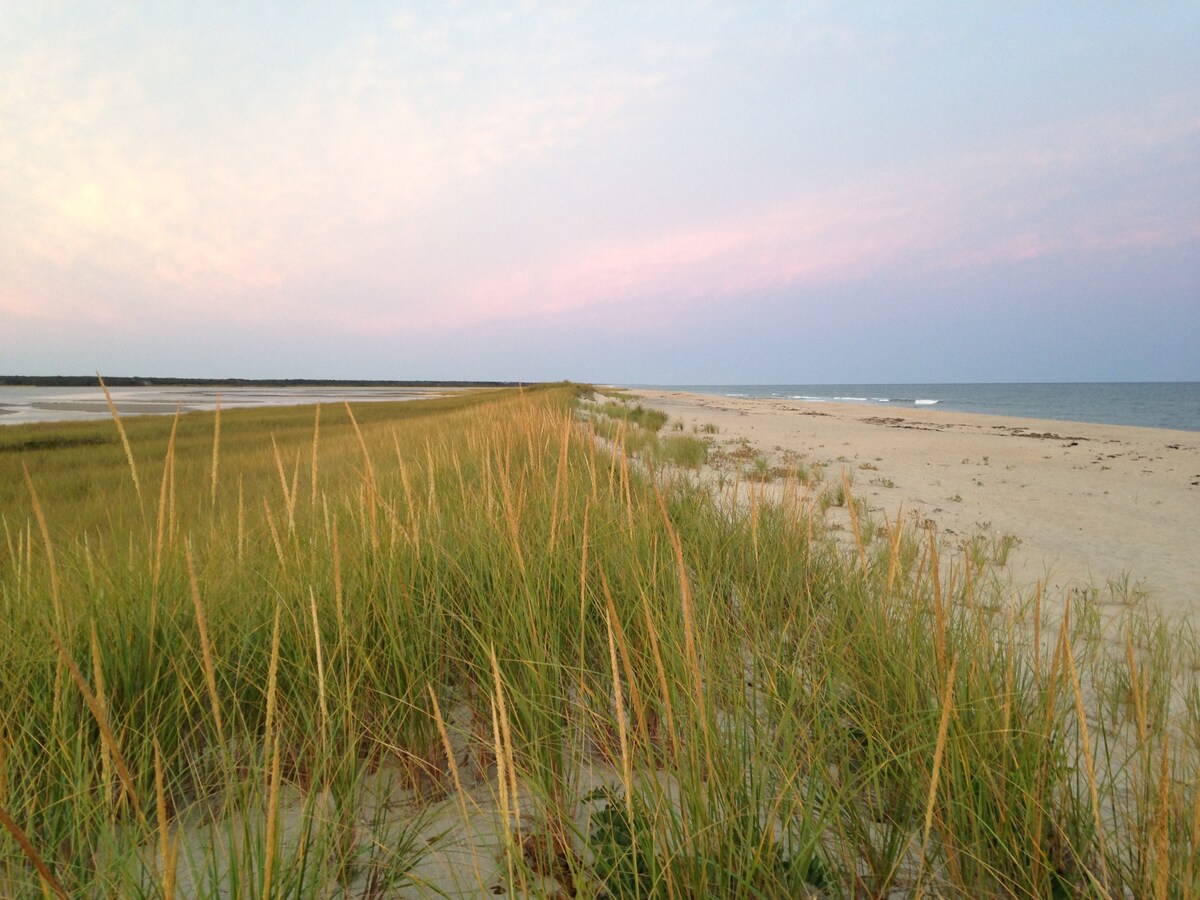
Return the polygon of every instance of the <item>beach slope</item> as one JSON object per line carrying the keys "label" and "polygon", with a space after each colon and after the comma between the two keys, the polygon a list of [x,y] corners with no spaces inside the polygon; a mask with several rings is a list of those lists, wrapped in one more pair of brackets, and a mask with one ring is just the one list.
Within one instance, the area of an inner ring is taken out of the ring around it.
{"label": "beach slope", "polygon": [[840,483],[842,470],[851,478],[852,492],[878,514],[910,516],[922,525],[933,524],[954,544],[976,543],[1007,562],[1001,569],[1018,589],[1030,589],[1040,580],[1048,598],[1064,597],[1071,590],[1095,592],[1101,601],[1116,606],[1148,600],[1169,618],[1191,617],[1200,610],[1200,434],[1180,431],[976,415],[919,408],[881,412],[851,404],[734,398],[638,389],[642,402],[668,414],[690,432],[714,425],[709,474],[729,476],[760,455],[778,472],[797,465],[817,466],[829,485]]}

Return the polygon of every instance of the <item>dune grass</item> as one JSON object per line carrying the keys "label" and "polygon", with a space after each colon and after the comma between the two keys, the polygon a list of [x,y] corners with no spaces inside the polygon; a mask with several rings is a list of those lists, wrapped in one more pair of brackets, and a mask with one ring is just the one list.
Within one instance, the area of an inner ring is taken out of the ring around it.
{"label": "dune grass", "polygon": [[[815,495],[791,478],[773,502],[754,482],[712,492],[667,463],[632,465],[628,441],[600,441],[575,415],[572,388],[470,394],[439,401],[221,412],[219,433],[212,414],[126,420],[129,457],[112,424],[5,429],[0,439],[0,821],[0,895],[370,897],[484,890],[581,897],[886,896],[889,891],[965,896],[1192,896],[1200,893],[1200,708],[1195,640],[1133,607],[1111,638],[1088,599],[1002,598],[970,552],[949,556],[935,535],[888,521],[870,529],[855,516],[853,548],[826,535]],[[452,849],[459,870],[449,881],[431,862]]]}
{"label": "dune grass", "polygon": [[661,436],[659,432],[667,419],[665,414],[636,405],[632,406],[611,401],[591,408],[589,419],[593,432],[609,443],[611,449],[659,466],[666,465],[695,470],[707,462],[709,454],[709,443],[695,436],[676,433]]}

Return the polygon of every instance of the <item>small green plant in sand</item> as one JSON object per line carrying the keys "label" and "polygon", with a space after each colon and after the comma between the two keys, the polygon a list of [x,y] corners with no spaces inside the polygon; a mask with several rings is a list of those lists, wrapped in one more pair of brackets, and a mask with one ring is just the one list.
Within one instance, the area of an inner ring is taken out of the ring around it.
{"label": "small green plant in sand", "polygon": [[748,481],[761,482],[768,482],[774,480],[774,475],[769,461],[764,455],[757,455],[750,463],[744,471],[744,476]]}
{"label": "small green plant in sand", "polygon": [[961,545],[971,562],[973,568],[977,571],[993,567],[1006,567],[1011,553],[1021,542],[1017,536],[1009,533],[1001,534],[985,530],[977,533],[964,540]]}
{"label": "small green plant in sand", "polygon": [[695,469],[700,467],[708,460],[708,444],[697,438],[685,435],[671,435],[661,440],[657,459],[679,466]]}
{"label": "small green plant in sand", "polygon": [[843,478],[833,484],[830,490],[830,498],[832,505],[839,507],[846,506],[850,493],[849,491],[852,484],[852,478],[849,473],[843,470]]}
{"label": "small green plant in sand", "polygon": [[1021,539],[1015,535],[1008,533],[993,536],[990,556],[990,560],[994,565],[1002,567],[1007,566],[1011,552],[1021,544]]}
{"label": "small green plant in sand", "polygon": [[1108,580],[1106,584],[1108,594],[1112,602],[1125,605],[1142,603],[1150,596],[1143,582],[1132,577],[1129,571],[1125,570]]}

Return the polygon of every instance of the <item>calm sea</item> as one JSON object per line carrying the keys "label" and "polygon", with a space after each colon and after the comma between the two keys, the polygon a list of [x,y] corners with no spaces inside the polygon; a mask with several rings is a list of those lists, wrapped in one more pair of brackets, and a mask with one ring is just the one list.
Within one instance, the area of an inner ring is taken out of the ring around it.
{"label": "calm sea", "polygon": [[648,388],[680,390],[705,394],[755,398],[778,398],[822,402],[854,403],[877,408],[929,408],[984,414],[1200,431],[1200,382],[1130,383],[1009,383],[987,384],[827,384],[745,385],[639,385]]}

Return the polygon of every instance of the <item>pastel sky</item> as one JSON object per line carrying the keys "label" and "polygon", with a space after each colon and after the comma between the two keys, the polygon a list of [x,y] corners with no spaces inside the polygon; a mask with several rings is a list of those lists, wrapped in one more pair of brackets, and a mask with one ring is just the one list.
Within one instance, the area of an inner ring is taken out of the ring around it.
{"label": "pastel sky", "polygon": [[668,383],[1200,380],[1200,3],[752,3],[748,2],[125,4],[0,0],[0,373],[368,378],[559,379]]}

